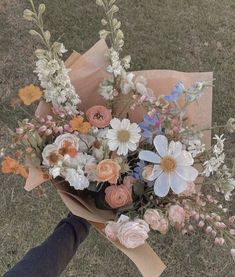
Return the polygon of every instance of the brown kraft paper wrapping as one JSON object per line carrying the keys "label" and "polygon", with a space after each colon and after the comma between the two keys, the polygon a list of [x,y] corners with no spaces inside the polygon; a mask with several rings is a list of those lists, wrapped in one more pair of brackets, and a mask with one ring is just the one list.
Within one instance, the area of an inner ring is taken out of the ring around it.
{"label": "brown kraft paper wrapping", "polygon": [[[105,57],[107,46],[104,40],[100,40],[89,50],[83,56],[75,52],[67,59],[66,66],[71,69],[70,74],[71,81],[80,97],[82,102],[80,108],[83,111],[94,105],[105,105],[105,101],[99,94],[99,86],[101,81],[109,76],[106,71],[106,67],[108,63]],[[165,95],[169,94],[177,82],[182,81],[187,89],[196,81],[213,81],[213,75],[211,72],[201,73],[187,73],[168,70],[148,70],[144,71],[132,72],[136,75],[142,75],[147,79],[148,85],[154,92],[156,96]],[[90,202],[72,194],[66,190],[65,186],[54,184],[63,201],[70,211],[76,215],[86,219],[103,235],[104,224],[109,220],[114,220],[114,215],[112,212],[99,210]],[[129,257],[135,264],[144,277],[156,277],[161,275],[166,267],[157,255],[147,243],[140,247],[133,249],[127,249],[117,242],[112,242],[115,246]],[[187,114],[189,123],[198,125],[199,129],[207,128],[211,126],[212,116],[212,86],[198,99],[198,104],[194,104],[190,106]],[[29,191],[46,181],[41,170],[30,165],[29,168],[29,177],[26,182],[25,189]],[[37,115],[45,116],[51,114],[50,105],[42,101],[39,105],[36,111]],[[143,117],[143,110],[141,108],[130,113],[130,119],[136,122],[140,122]],[[203,142],[209,147],[211,142],[211,133],[208,131],[203,138]],[[202,183],[202,178],[199,178],[196,183]]]}

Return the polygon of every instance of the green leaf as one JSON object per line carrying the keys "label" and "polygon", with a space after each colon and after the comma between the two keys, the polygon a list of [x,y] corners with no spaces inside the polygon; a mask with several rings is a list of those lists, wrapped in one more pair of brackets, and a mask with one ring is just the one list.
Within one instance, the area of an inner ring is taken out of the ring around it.
{"label": "green leaf", "polygon": [[142,196],[144,193],[144,184],[142,183],[135,183],[133,186],[133,190],[135,194],[135,195],[140,196]]}

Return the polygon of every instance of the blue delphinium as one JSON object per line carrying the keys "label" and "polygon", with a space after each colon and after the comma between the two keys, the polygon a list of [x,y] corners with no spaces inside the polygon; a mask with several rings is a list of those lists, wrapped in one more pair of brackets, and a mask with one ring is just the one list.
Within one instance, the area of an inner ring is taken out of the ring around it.
{"label": "blue delphinium", "polygon": [[180,95],[185,91],[185,86],[184,88],[183,82],[178,82],[174,88],[170,95],[165,96],[164,99],[169,102],[173,102],[177,101]]}
{"label": "blue delphinium", "polygon": [[142,171],[145,165],[145,162],[141,160],[140,161],[139,163],[138,161],[136,168],[135,166],[134,170],[133,174],[134,172],[134,177],[136,180],[140,180],[142,175]]}
{"label": "blue delphinium", "polygon": [[146,115],[144,117],[144,121],[140,123],[139,122],[139,126],[143,132],[142,135],[142,136],[148,140],[148,142],[152,144],[153,138],[153,137],[158,133],[161,122],[157,115],[157,114],[152,116]]}

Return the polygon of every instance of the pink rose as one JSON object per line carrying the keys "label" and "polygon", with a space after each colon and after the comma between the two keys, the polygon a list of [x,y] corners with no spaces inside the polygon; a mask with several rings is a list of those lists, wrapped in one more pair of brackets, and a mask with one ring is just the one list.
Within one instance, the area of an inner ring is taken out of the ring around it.
{"label": "pink rose", "polygon": [[167,218],[166,218],[155,209],[149,209],[145,212],[144,217],[144,219],[150,226],[153,230],[157,230],[158,231],[162,234],[166,234],[168,230],[169,226],[169,222],[168,222]]}
{"label": "pink rose", "polygon": [[125,246],[127,248],[135,248],[139,246],[144,244],[146,239],[148,238],[148,233],[150,230],[148,225],[145,221],[140,219],[135,219],[137,220],[127,222],[122,224],[121,225],[118,229],[118,233],[117,236],[121,244]]}
{"label": "pink rose", "polygon": [[170,223],[177,228],[182,228],[184,225],[185,218],[186,214],[184,209],[178,205],[171,205],[169,209],[169,215],[168,215]]}
{"label": "pink rose", "polygon": [[112,221],[108,222],[108,223],[105,228],[104,231],[108,239],[113,240],[111,241],[116,241],[117,239],[118,228],[119,224],[113,221]]}
{"label": "pink rose", "polygon": [[115,186],[117,185],[113,185],[108,187],[105,189],[105,199],[111,208],[115,209],[132,203],[132,192],[131,187],[125,186],[127,185],[123,185]]}
{"label": "pink rose", "polygon": [[103,106],[94,106],[87,110],[86,114],[87,118],[91,125],[92,125],[98,128],[104,128],[108,126],[112,118],[111,112],[112,111]]}
{"label": "pink rose", "polygon": [[186,184],[186,188],[185,191],[184,191],[180,194],[183,196],[190,196],[195,193],[196,193],[195,185],[194,182],[189,182]]}

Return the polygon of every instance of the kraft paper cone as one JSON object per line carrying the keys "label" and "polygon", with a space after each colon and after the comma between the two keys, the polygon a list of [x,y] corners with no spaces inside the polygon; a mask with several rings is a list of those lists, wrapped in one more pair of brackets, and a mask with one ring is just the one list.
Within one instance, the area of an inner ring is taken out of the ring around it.
{"label": "kraft paper cone", "polygon": [[[131,259],[135,264],[144,277],[159,277],[166,267],[158,256],[149,245],[148,243],[134,249],[128,249],[126,248],[118,242],[114,242],[110,240],[111,243]],[[90,222],[102,235],[106,237],[103,231],[105,227],[105,223],[109,220],[113,220],[115,216],[112,212],[106,211],[102,211],[104,215],[101,215],[96,212],[95,213],[91,212],[90,207],[86,208],[87,204],[83,206],[77,197],[65,191],[58,189],[58,192],[62,199],[65,204],[70,211],[77,216],[84,218]]]}
{"label": "kraft paper cone", "polygon": [[[71,69],[70,74],[71,81],[80,97],[82,102],[80,106],[81,110],[85,111],[93,105],[105,105],[105,101],[99,94],[99,86],[102,80],[110,76],[106,71],[107,61],[105,57],[108,48],[104,40],[100,40],[89,50],[83,56],[74,51],[66,62],[66,66]],[[148,87],[152,89],[157,97],[161,95],[169,95],[178,81],[183,81],[186,88],[190,88],[195,81],[213,81],[213,76],[211,72],[201,73],[187,73],[168,70],[149,70],[133,72],[136,76],[144,76],[148,82]],[[94,203],[90,203],[86,199],[82,199],[66,190],[65,186],[55,185],[63,201],[70,211],[76,215],[84,218],[91,222],[99,232],[103,234],[104,223],[114,218],[114,215],[108,211],[101,211],[94,207]],[[115,246],[128,256],[136,265],[144,277],[159,277],[165,268],[165,266],[157,255],[147,243],[144,245],[133,250],[127,249],[118,243],[112,242]],[[211,126],[212,116],[212,87],[207,89],[206,93],[198,100],[198,104],[194,103],[189,109],[187,115],[189,124],[197,124],[200,130]],[[26,189],[29,191],[44,181],[39,177],[43,175],[38,168],[29,167],[29,178],[26,183]],[[40,101],[36,114],[44,117],[51,114],[51,109],[50,105]],[[130,111],[130,120],[137,122],[142,121],[144,112],[140,107],[135,112]],[[204,142],[208,148],[211,142],[211,133],[207,132],[203,139]],[[197,182],[201,184],[203,180],[198,178]],[[35,176],[34,180],[30,176]]]}

